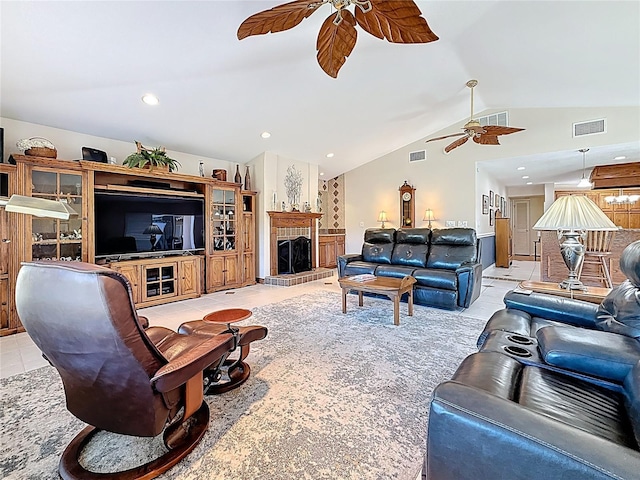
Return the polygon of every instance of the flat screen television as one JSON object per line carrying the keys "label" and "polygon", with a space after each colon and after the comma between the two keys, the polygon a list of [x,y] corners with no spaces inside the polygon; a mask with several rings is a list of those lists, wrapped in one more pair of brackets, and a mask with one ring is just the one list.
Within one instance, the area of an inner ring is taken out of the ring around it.
{"label": "flat screen television", "polygon": [[115,256],[131,258],[199,250],[204,248],[204,199],[161,195],[155,196],[124,193],[96,192],[94,200],[95,211],[94,216],[96,247],[96,258]]}

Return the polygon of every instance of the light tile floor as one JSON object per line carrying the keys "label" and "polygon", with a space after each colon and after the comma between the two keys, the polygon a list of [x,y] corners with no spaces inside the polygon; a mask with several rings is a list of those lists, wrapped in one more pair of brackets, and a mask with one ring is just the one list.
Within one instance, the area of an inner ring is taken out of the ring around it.
{"label": "light tile floor", "polygon": [[[175,330],[184,321],[199,319],[206,313],[226,308],[246,308],[250,309],[319,290],[340,292],[336,274],[332,277],[294,286],[284,287],[259,284],[234,290],[217,292],[194,299],[157,306],[139,310],[140,314],[148,317],[151,325],[161,325]],[[539,262],[523,261],[514,261],[510,268],[496,268],[492,266],[484,270],[481,295],[469,308],[456,310],[458,314],[488,320],[492,313],[503,308],[502,298],[507,291],[514,288],[519,280],[539,280]],[[4,378],[38,368],[47,364],[39,350],[26,333],[0,337],[0,378]]]}

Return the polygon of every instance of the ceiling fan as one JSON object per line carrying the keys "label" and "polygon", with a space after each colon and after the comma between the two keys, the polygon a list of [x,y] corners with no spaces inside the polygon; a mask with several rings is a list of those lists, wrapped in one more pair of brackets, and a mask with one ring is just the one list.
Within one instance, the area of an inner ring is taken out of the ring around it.
{"label": "ceiling fan", "polygon": [[500,126],[495,126],[491,125],[481,126],[479,122],[473,118],[473,97],[474,87],[478,84],[478,80],[469,80],[465,85],[471,89],[471,115],[469,120],[463,127],[464,133],[453,134],[434,138],[425,141],[428,142],[435,141],[453,137],[461,137],[445,147],[444,151],[447,155],[454,149],[462,145],[472,138],[475,143],[486,145],[499,145],[498,136],[519,132],[525,129],[519,128]]}
{"label": "ceiling fan", "polygon": [[[338,72],[355,46],[357,38],[356,24],[370,34],[380,39],[385,39],[393,43],[427,43],[439,39],[429,27],[416,4],[411,0],[295,0],[252,15],[242,22],[238,29],[237,36],[240,41],[248,36],[265,34],[270,32],[274,33],[290,29],[312,14],[325,3],[331,4],[337,10],[328,16],[321,26],[316,45],[318,63],[325,73],[336,79]],[[347,7],[355,4],[355,16]]]}

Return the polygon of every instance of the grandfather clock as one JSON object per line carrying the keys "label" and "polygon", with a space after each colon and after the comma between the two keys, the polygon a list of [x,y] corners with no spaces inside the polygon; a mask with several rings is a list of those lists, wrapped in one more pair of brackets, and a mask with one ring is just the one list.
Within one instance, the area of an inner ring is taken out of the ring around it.
{"label": "grandfather clock", "polygon": [[401,227],[413,228],[415,225],[415,189],[405,181],[403,185],[399,188],[400,196],[400,209]]}

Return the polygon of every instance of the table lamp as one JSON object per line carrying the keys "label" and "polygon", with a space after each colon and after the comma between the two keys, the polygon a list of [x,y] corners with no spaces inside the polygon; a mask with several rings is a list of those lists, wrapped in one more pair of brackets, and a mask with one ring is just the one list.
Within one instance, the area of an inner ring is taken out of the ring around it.
{"label": "table lamp", "polygon": [[584,240],[587,230],[609,231],[618,230],[616,226],[592,200],[583,195],[569,195],[558,198],[534,225],[532,229],[537,230],[557,231],[559,242],[564,238],[560,246],[561,254],[566,265],[569,270],[569,276],[559,284],[560,288],[571,290],[586,290],[585,286],[578,279],[577,271],[583,261],[585,248],[579,240],[581,236]]}
{"label": "table lamp", "polygon": [[387,216],[385,211],[380,211],[378,219],[378,222],[381,222],[381,228],[385,229],[385,222],[387,222],[388,221]]}
{"label": "table lamp", "polygon": [[432,209],[428,208],[425,212],[423,219],[423,221],[428,221],[428,228],[431,229],[432,227],[432,221],[436,220]]}
{"label": "table lamp", "polygon": [[151,250],[155,250],[156,239],[156,235],[160,234],[161,236],[164,232],[155,224],[151,224],[144,230],[143,234],[150,234]]}

